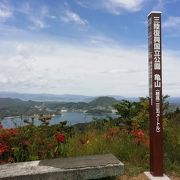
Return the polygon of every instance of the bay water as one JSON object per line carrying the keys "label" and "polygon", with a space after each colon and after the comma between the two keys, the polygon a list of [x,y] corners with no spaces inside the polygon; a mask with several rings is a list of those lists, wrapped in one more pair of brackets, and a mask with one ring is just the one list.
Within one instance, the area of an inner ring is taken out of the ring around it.
{"label": "bay water", "polygon": [[[104,114],[98,115],[100,114],[89,114],[81,112],[63,112],[61,115],[57,115],[53,117],[52,118],[49,122],[49,125],[58,124],[63,121],[67,121],[69,125],[73,125],[79,123],[83,123],[90,122],[95,118],[101,119],[109,117],[117,117],[117,115],[115,114],[110,113]],[[29,120],[31,123],[31,118],[29,117],[5,117],[1,122],[4,128],[15,128],[27,125],[27,123],[24,123],[24,120]],[[39,119],[37,118],[34,119],[34,123],[37,127],[38,126],[42,124],[41,121],[37,120]]]}

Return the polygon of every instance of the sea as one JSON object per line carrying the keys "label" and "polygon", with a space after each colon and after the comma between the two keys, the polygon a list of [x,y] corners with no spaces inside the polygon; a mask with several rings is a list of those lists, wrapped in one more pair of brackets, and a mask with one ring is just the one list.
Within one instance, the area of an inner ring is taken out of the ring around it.
{"label": "sea", "polygon": [[[62,112],[61,115],[57,115],[53,117],[52,118],[49,122],[49,126],[50,125],[58,124],[63,121],[67,121],[69,125],[72,125],[80,123],[84,123],[93,121],[94,118],[101,119],[107,118],[110,117],[114,118],[119,116],[114,113],[98,114],[89,114],[82,112]],[[26,125],[28,124],[23,121],[26,120],[31,122],[31,118],[26,116],[27,117],[8,117],[4,118],[1,122],[4,128],[14,128],[21,127]],[[34,119],[34,123],[37,127],[38,126],[42,124],[41,121],[37,120],[39,119],[37,118]]]}

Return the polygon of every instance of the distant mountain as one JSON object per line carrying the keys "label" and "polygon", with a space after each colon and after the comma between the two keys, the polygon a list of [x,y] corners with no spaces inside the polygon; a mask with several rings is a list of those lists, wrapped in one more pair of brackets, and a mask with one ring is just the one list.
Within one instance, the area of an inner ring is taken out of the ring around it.
{"label": "distant mountain", "polygon": [[94,100],[90,102],[89,103],[90,106],[95,106],[93,107],[102,106],[104,107],[111,106],[114,104],[119,102],[119,101],[112,97],[102,96],[104,97],[99,97]]}
{"label": "distant mountain", "polygon": [[[51,94],[31,94],[25,93],[7,92],[0,92],[0,98],[7,98],[18,99],[26,101],[32,100],[30,101],[47,102],[51,102],[49,101],[56,102],[85,102],[89,103],[99,97],[97,96],[87,96],[81,95],[65,94],[61,95]],[[137,97],[125,97],[117,95],[108,95],[105,97],[111,97],[117,100],[128,99],[126,100],[133,101],[137,101],[140,99]],[[170,103],[180,104],[180,97],[172,97],[168,98],[168,100]]]}
{"label": "distant mountain", "polygon": [[24,93],[8,92],[0,92],[0,98],[8,98],[19,99],[27,101],[30,100],[35,101],[39,101],[43,102],[48,101],[65,102],[88,102],[94,97],[88,96],[78,95],[74,95],[66,94],[62,95],[46,94],[28,94]]}
{"label": "distant mountain", "polygon": [[[7,98],[18,99],[26,101],[30,100],[35,101],[45,102],[48,101],[65,102],[87,102],[87,103],[99,97],[97,96],[87,96],[81,95],[65,94],[61,95],[51,94],[31,94],[25,93],[7,92],[0,92],[0,98]],[[115,96],[111,95],[107,97],[112,97],[118,100],[120,100],[124,98],[121,96]]]}
{"label": "distant mountain", "polygon": [[180,104],[180,97],[169,97],[168,100],[170,103],[179,104]]}
{"label": "distant mountain", "polygon": [[119,100],[125,99],[125,97],[117,95],[107,95],[107,97],[109,97],[116,98],[114,99],[121,101]]}
{"label": "distant mountain", "polygon": [[[58,111],[62,109],[66,109],[69,111],[90,111],[88,112],[93,111],[97,112],[97,110],[111,110],[111,106],[114,104],[119,102],[118,100],[113,97],[104,96],[100,97],[90,97],[92,98],[86,96],[68,95],[58,95],[58,97],[61,96],[61,101],[58,102],[57,99],[51,100],[56,97],[54,94],[52,99],[50,95],[48,99],[46,95],[45,97],[50,101],[45,101],[45,100],[42,95],[42,101],[35,101],[29,100],[27,101],[15,98],[2,98],[0,96],[0,119],[1,117],[10,116],[20,116],[21,114],[26,115],[38,114],[39,112],[49,113],[49,110],[56,112],[60,112]],[[173,110],[175,110],[177,106],[180,106],[180,98],[176,97],[172,97],[168,99],[170,103]],[[28,94],[25,99],[29,98],[34,99]],[[16,97],[17,94],[13,94],[13,97],[15,96]],[[88,98],[88,102],[83,102],[82,100],[87,101]],[[132,100],[132,99],[128,98],[125,99],[130,100]],[[139,99],[135,98],[133,100],[138,100]],[[73,101],[77,100],[76,101],[78,102],[72,102]],[[24,94],[20,97],[22,98]],[[17,95],[20,96],[20,94]]]}
{"label": "distant mountain", "polygon": [[23,102],[23,101],[19,99],[4,98],[0,98],[0,108],[4,107],[2,108],[12,106],[18,106],[20,103],[22,106]]}
{"label": "distant mountain", "polygon": [[54,112],[57,112],[62,109],[65,109],[69,111],[74,111],[79,110],[77,111],[88,110],[92,110],[92,109],[97,111],[97,109],[102,109],[107,112],[107,108],[109,110],[111,106],[119,101],[114,98],[110,97],[99,97],[95,99],[88,103],[86,102],[54,102],[50,101],[44,102],[34,101],[30,100],[26,101],[18,99],[8,98],[0,98],[0,118],[8,116],[20,116],[21,114],[25,115],[29,115],[36,114],[41,113],[39,112],[49,113],[49,109],[50,110]]}
{"label": "distant mountain", "polygon": [[[18,99],[26,101],[30,100],[35,101],[45,102],[49,101],[60,102],[87,102],[87,103],[96,99],[99,96],[87,96],[81,95],[65,94],[61,95],[51,94],[31,94],[25,93],[7,92],[0,92],[0,98],[7,98]],[[121,96],[115,95],[107,95],[108,97],[112,97],[116,99],[116,100],[120,100],[125,99],[132,100],[136,99],[137,101],[137,98],[125,98]]]}

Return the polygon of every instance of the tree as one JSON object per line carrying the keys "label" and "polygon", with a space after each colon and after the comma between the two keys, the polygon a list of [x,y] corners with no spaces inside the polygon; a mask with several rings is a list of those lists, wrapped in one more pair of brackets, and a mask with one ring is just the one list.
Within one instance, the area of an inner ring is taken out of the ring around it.
{"label": "tree", "polygon": [[114,108],[118,111],[117,115],[118,114],[122,117],[120,117],[123,123],[126,123],[124,124],[128,125],[129,129],[131,126],[131,122],[132,124],[133,117],[137,115],[137,107],[136,109],[137,103],[135,102],[131,102],[127,100],[124,100],[120,101],[120,103],[114,105]]}
{"label": "tree", "polygon": [[136,115],[133,119],[134,122],[141,128],[145,129],[149,128],[149,99],[148,97],[144,98],[145,97],[140,97],[139,102],[136,103],[137,113]]}
{"label": "tree", "polygon": [[[117,113],[121,116],[120,120],[127,125],[128,125],[129,129],[131,129],[132,123],[132,122],[137,124],[138,126],[139,127],[145,129],[149,128],[149,99],[148,97],[144,98],[145,97],[140,97],[139,102],[131,102],[127,100],[123,100],[119,103],[115,105],[114,104],[114,108],[119,112]],[[164,121],[166,120],[165,116],[166,117],[169,111],[169,102],[167,101],[168,95],[164,95],[162,101],[163,99],[163,111]]]}

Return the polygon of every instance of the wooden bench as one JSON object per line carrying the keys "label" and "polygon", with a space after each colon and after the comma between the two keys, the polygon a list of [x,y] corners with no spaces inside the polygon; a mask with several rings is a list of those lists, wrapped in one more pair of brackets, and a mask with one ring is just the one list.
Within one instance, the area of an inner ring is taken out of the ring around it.
{"label": "wooden bench", "polygon": [[44,160],[38,161],[34,161],[18,163],[14,163],[10,164],[0,165],[0,179],[7,180],[63,180],[73,180],[98,179],[108,177],[114,177],[122,175],[124,170],[124,165],[116,157],[111,154],[107,154],[103,155],[98,155],[86,156],[71,158],[61,158]]}

